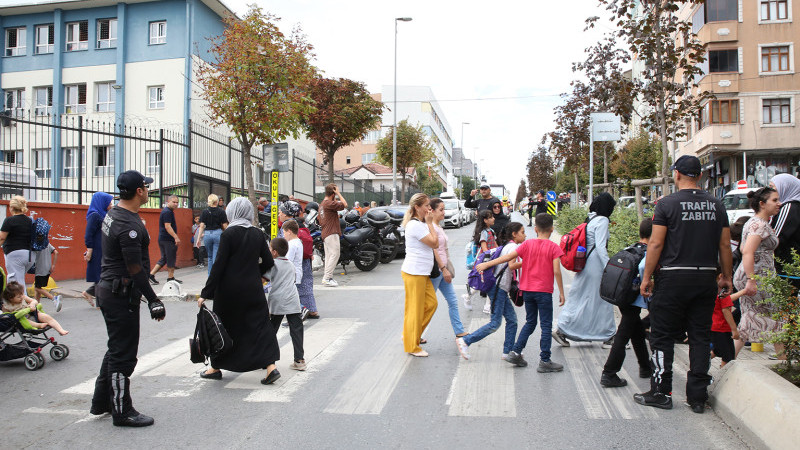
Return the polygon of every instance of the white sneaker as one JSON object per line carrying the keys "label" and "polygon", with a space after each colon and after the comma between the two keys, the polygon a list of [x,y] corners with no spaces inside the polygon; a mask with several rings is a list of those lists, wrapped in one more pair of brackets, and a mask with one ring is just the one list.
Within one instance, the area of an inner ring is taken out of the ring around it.
{"label": "white sneaker", "polygon": [[503,353],[501,357],[502,360],[506,360],[506,359],[508,355],[507,353]]}
{"label": "white sneaker", "polygon": [[465,342],[463,338],[459,337],[460,338],[456,338],[456,342],[459,352],[461,355],[465,360],[469,360],[470,356],[468,350],[468,346]]}
{"label": "white sneaker", "polygon": [[463,294],[462,297],[465,307],[467,310],[472,311],[473,309],[471,297],[469,294]]}
{"label": "white sneaker", "polygon": [[61,295],[56,295],[53,300],[54,305],[56,309],[56,312],[60,312],[62,308],[61,297]]}
{"label": "white sneaker", "polygon": [[487,297],[487,300],[483,308],[483,312],[486,314],[491,314],[491,302]]}
{"label": "white sneaker", "polygon": [[338,284],[335,280],[331,279],[327,280],[323,280],[322,282],[323,286],[332,287],[337,287],[338,285]]}

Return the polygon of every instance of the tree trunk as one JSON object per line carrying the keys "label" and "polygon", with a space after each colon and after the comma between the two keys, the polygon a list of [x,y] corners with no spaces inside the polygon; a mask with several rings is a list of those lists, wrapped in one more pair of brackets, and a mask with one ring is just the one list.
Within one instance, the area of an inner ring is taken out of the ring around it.
{"label": "tree trunk", "polygon": [[401,178],[401,196],[400,203],[405,204],[406,200],[405,198],[406,194],[406,188],[405,190],[406,182],[406,172],[404,169]]}
{"label": "tree trunk", "polygon": [[[662,148],[662,166],[663,188],[662,196],[669,194],[668,167],[668,142],[666,118],[666,112],[665,97],[663,89],[659,91],[657,109],[657,114],[659,125],[659,132],[661,136]],[[663,86],[664,77],[663,72],[663,66],[662,43],[660,39],[656,46],[656,82],[658,86]],[[654,28],[654,34],[659,37],[661,30],[660,15],[662,10],[657,3],[654,8],[655,19]]]}
{"label": "tree trunk", "polygon": [[328,174],[328,183],[334,183],[334,157],[333,159],[334,154],[333,153],[329,153],[327,154],[328,160],[328,166],[327,170]]}
{"label": "tree trunk", "polygon": [[608,144],[604,144],[603,147],[604,158],[603,159],[604,183],[604,184],[608,184],[608,168],[607,159],[608,147],[607,149]]}
{"label": "tree trunk", "polygon": [[577,170],[575,171],[574,171],[575,191],[577,196],[577,200],[579,203],[580,199],[581,191],[579,187],[579,181],[578,174]]}
{"label": "tree trunk", "polygon": [[[248,194],[248,198],[253,206],[255,211],[257,211],[257,200],[255,194],[255,189],[252,168],[251,149],[251,145],[246,145],[242,144],[242,151],[246,185]],[[257,214],[254,214],[254,220],[257,225]]]}

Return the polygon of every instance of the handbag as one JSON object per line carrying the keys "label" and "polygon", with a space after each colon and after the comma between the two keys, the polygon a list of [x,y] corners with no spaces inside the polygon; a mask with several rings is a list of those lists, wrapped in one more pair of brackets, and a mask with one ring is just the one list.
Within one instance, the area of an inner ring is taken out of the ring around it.
{"label": "handbag", "polygon": [[430,274],[430,278],[433,279],[438,277],[441,276],[441,271],[436,261],[435,254],[436,250],[433,250],[434,254],[433,266]]}

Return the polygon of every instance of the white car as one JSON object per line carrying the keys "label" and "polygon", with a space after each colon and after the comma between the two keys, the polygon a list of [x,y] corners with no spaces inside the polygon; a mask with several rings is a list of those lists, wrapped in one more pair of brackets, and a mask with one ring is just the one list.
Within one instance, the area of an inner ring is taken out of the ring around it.
{"label": "white car", "polygon": [[732,190],[725,194],[722,200],[722,202],[726,209],[728,215],[729,223],[732,224],[740,217],[744,216],[748,216],[752,217],[755,213],[753,209],[750,208],[747,193],[755,190],[758,188],[747,188],[745,189],[738,189]]}
{"label": "white car", "polygon": [[445,209],[444,213],[445,217],[443,223],[444,227],[451,226],[459,228],[463,225],[463,214],[459,200],[452,198],[442,198]]}

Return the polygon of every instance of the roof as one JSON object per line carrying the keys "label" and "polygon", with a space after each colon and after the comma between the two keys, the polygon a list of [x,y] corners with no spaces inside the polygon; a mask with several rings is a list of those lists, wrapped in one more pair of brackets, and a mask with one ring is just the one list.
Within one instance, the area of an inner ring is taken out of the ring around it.
{"label": "roof", "polygon": [[[376,163],[369,163],[361,165],[339,170],[334,173],[341,175],[351,175],[362,168],[376,175],[383,175],[392,174],[392,168]],[[413,175],[414,171],[414,168],[409,168],[406,173],[409,175]]]}
{"label": "roof", "polygon": [[[57,9],[72,10],[116,5],[123,1],[111,0],[24,0],[18,3],[11,0],[4,0],[0,5],[0,15],[6,16],[47,12]],[[227,6],[220,0],[199,0],[221,17],[229,14],[237,17],[234,11]],[[143,3],[152,2],[158,0],[125,0],[124,2],[129,4],[136,3]]]}

